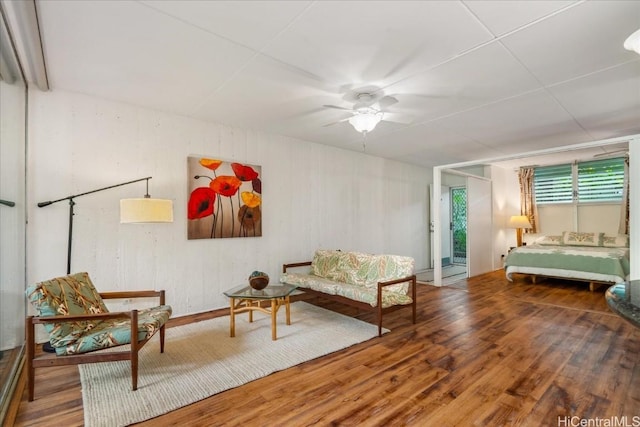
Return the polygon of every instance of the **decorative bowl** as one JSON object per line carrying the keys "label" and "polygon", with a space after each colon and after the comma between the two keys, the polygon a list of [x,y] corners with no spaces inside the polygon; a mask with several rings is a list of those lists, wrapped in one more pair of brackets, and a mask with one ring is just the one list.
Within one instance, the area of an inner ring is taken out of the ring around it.
{"label": "decorative bowl", "polygon": [[258,271],[254,271],[249,277],[249,283],[252,288],[257,290],[261,290],[267,287],[269,281],[269,277],[266,273]]}

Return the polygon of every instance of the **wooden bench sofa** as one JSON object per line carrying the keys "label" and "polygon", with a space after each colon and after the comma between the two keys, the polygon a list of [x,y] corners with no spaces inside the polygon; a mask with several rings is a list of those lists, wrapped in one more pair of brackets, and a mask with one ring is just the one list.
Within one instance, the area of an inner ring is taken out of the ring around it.
{"label": "wooden bench sofa", "polygon": [[280,282],[298,286],[304,292],[348,305],[364,311],[376,313],[378,335],[382,336],[382,318],[386,313],[405,308],[412,310],[412,322],[416,323],[416,277],[413,273],[414,265],[414,258],[392,255],[374,255],[355,252],[344,252],[336,250],[317,250],[312,261],[284,264]]}

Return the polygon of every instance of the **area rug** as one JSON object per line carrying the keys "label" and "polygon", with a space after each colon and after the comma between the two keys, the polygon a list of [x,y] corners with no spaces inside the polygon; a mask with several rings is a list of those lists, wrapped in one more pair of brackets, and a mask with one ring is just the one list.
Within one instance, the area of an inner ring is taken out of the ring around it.
{"label": "area rug", "polygon": [[302,302],[291,303],[291,325],[286,325],[284,307],[278,312],[277,341],[271,341],[271,323],[269,315],[254,312],[254,322],[249,324],[247,312],[236,316],[236,338],[229,338],[229,317],[227,316],[167,329],[166,335],[165,354],[160,354],[157,334],[140,352],[138,390],[131,391],[130,363],[126,362],[109,362],[79,365],[82,387],[85,426],[123,426],[150,419],[224,391],[276,372],[370,339],[377,336],[377,326]]}
{"label": "area rug", "polygon": [[[452,283],[461,279],[466,278],[467,269],[465,265],[450,265],[448,266],[443,266],[442,271],[442,278],[448,280],[443,280],[443,284],[447,284]],[[434,280],[434,274],[433,269],[429,269],[417,273],[416,278],[418,282],[428,283],[432,283]]]}

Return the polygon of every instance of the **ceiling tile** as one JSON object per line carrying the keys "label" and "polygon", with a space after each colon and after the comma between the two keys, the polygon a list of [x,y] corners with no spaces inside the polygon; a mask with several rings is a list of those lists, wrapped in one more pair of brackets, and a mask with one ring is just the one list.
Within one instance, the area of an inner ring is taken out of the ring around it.
{"label": "ceiling tile", "polygon": [[[640,60],[629,63],[559,85],[551,87],[550,91],[584,128],[596,139],[640,133]],[[619,129],[619,135],[610,134],[610,129]]]}
{"label": "ceiling tile", "polygon": [[637,59],[637,55],[624,49],[623,44],[626,38],[640,26],[640,1],[615,1],[591,1],[580,4],[526,29],[505,37],[502,41],[542,83],[548,85],[574,78]]}
{"label": "ceiling tile", "polygon": [[417,2],[413,1],[378,1],[365,3],[356,1],[334,2],[319,1],[315,3],[266,49],[266,53],[282,61],[308,71],[336,84],[373,85],[383,86],[420,71],[452,57],[460,52],[489,40],[491,35],[461,3],[448,1]]}
{"label": "ceiling tile", "polygon": [[590,141],[592,139],[558,103],[544,89],[535,92],[487,106],[483,108],[465,112],[436,121],[435,124],[446,127],[473,140],[498,150],[503,154],[507,155],[527,150],[536,150],[558,145]]}
{"label": "ceiling tile", "polygon": [[57,1],[39,3],[48,73],[53,89],[66,89],[186,115],[203,93],[222,84],[254,54],[250,49],[243,48],[134,2],[122,1]]}
{"label": "ceiling tile", "polygon": [[246,47],[259,51],[274,37],[286,28],[292,20],[313,2],[307,1],[192,1],[174,0],[152,1],[145,0],[141,2],[149,7],[163,12],[214,34],[228,39]]}
{"label": "ceiling tile", "polygon": [[541,88],[539,83],[500,43],[492,43],[426,72],[386,88],[386,92],[396,97],[400,102],[392,107],[392,111],[406,112],[415,116],[415,122],[429,120],[490,103]]}
{"label": "ceiling tile", "polygon": [[506,1],[502,0],[482,1],[474,1],[464,0],[465,5],[470,8],[477,17],[490,29],[494,35],[499,36],[540,19],[569,5],[576,1],[542,0],[533,1],[527,0],[514,0]]}
{"label": "ceiling tile", "polygon": [[444,164],[461,162],[481,158],[498,156],[500,152],[492,148],[477,142],[453,130],[433,124],[408,127],[399,132],[391,132],[383,135],[379,134],[373,134],[368,137],[367,144],[367,152],[371,154],[386,157],[393,156],[409,163],[433,166]]}

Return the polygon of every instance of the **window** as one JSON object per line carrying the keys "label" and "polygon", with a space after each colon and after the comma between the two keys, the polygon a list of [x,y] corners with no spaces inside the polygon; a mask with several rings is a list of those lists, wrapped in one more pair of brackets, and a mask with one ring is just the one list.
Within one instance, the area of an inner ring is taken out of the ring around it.
{"label": "window", "polygon": [[577,172],[578,176],[578,202],[598,202],[621,201],[623,192],[624,180],[624,158],[610,159],[587,162],[578,164]]}
{"label": "window", "polygon": [[537,204],[568,203],[611,202],[622,201],[624,178],[624,158],[615,158],[578,163],[535,168],[534,181],[535,200]]}
{"label": "window", "polygon": [[570,164],[552,166],[535,168],[534,179],[534,184],[535,200],[537,204],[558,203],[571,203],[573,200],[573,188],[572,165]]}

